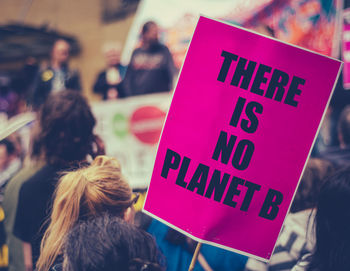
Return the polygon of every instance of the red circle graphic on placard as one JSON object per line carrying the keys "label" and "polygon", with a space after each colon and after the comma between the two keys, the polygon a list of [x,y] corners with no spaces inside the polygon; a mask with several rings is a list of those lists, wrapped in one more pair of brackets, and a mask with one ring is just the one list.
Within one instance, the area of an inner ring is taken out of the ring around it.
{"label": "red circle graphic on placard", "polygon": [[157,107],[155,106],[143,106],[134,111],[130,119],[130,130],[133,135],[143,143],[152,145],[157,143],[159,139],[164,122],[166,113]]}

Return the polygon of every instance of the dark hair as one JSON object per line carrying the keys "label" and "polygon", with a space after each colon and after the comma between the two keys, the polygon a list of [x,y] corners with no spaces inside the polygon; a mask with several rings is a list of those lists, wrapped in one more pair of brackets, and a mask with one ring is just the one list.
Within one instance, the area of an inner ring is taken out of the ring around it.
{"label": "dark hair", "polygon": [[350,145],[350,104],[343,109],[341,114],[339,118],[338,125],[338,134],[341,135],[343,141],[345,145]]}
{"label": "dark hair", "polygon": [[148,32],[150,27],[153,25],[158,25],[153,21],[147,21],[143,26],[141,32],[142,36],[143,35]]}
{"label": "dark hair", "polygon": [[0,145],[5,145],[7,152],[8,155],[12,155],[13,154],[17,151],[16,150],[15,146],[13,142],[7,139],[4,139],[0,141]]}
{"label": "dark hair", "polygon": [[320,159],[315,158],[311,158],[308,162],[304,172],[297,191],[291,207],[290,212],[294,213],[311,208],[315,208],[320,190],[320,189],[328,176],[333,173],[334,169],[333,165],[328,161]]}
{"label": "dark hair", "polygon": [[315,219],[316,227],[316,245],[307,269],[309,271],[327,271],[331,270],[342,271],[349,270],[350,264],[350,207],[350,166],[332,175],[321,189],[319,197]]}
{"label": "dark hair", "polygon": [[86,100],[76,91],[64,90],[57,93],[50,94],[46,101],[42,106],[39,113],[39,129],[33,143],[33,156],[44,156],[45,161],[51,164],[66,164],[75,161],[80,161],[84,159],[86,155],[92,152],[92,144],[94,140],[93,129],[95,125],[95,119]]}
{"label": "dark hair", "polygon": [[124,271],[159,271],[163,270],[159,263],[161,258],[155,242],[152,236],[146,232],[126,222],[120,218],[105,214],[105,215],[80,223],[72,229],[66,240],[64,255],[64,262],[63,267],[64,271],[113,271],[117,270]]}

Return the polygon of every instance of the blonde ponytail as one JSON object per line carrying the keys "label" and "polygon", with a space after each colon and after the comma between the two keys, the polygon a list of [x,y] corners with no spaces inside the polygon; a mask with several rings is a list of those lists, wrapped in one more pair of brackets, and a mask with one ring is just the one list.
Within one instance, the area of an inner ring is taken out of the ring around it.
{"label": "blonde ponytail", "polygon": [[48,271],[55,261],[58,256],[62,253],[65,237],[73,226],[76,224],[79,219],[87,219],[101,214],[104,212],[108,212],[114,215],[122,217],[125,211],[130,205],[132,194],[131,188],[124,178],[121,173],[119,164],[116,159],[103,156],[98,156],[89,167],[83,168],[76,171],[66,173],[60,180],[56,190],[49,226],[44,235],[41,245],[41,252],[37,264],[37,271]]}

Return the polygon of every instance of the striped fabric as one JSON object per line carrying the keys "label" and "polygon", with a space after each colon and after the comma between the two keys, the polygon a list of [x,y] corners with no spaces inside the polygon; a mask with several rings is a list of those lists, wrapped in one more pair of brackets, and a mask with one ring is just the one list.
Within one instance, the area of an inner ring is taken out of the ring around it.
{"label": "striped fabric", "polygon": [[251,258],[247,262],[245,271],[290,271],[296,263],[301,259],[303,255],[310,253],[314,245],[314,234],[312,229],[314,214],[311,209],[288,215],[286,219],[281,233],[279,237],[273,254],[268,264]]}

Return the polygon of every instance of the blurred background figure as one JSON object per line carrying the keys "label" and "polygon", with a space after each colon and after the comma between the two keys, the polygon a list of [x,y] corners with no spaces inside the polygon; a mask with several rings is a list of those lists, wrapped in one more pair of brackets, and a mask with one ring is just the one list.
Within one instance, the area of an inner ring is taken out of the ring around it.
{"label": "blurred background figure", "polygon": [[7,118],[9,118],[17,114],[19,110],[18,111],[19,100],[19,96],[14,90],[11,85],[11,81],[10,78],[4,76],[0,76],[0,114],[4,114]]}
{"label": "blurred background figure", "polygon": [[[17,208],[18,204],[18,197],[19,191],[23,183],[26,181],[42,168],[45,164],[40,154],[32,153],[28,153],[27,160],[23,167],[8,183],[5,188],[4,198],[2,204],[5,214],[5,218],[4,223],[6,235],[6,242],[8,249],[8,271],[24,271],[25,269],[23,251],[23,242],[15,236],[13,232],[16,215]],[[36,140],[32,138],[32,142]]]}
{"label": "blurred background figure", "polygon": [[[95,157],[94,149],[95,137],[93,133],[93,129],[95,125],[95,119],[86,100],[81,96],[79,92],[66,90],[53,93],[49,96],[41,108],[38,118],[38,127],[34,136],[35,140],[33,144],[33,154],[42,160],[45,165],[38,171],[28,179],[25,180],[18,188],[19,193],[14,195],[18,198],[12,200],[13,205],[10,212],[16,212],[16,216],[13,231],[14,235],[18,238],[23,241],[23,248],[25,267],[28,270],[33,269],[40,253],[40,243],[47,226],[44,222],[49,214],[49,208],[55,188],[61,172],[77,166],[78,164],[86,161],[88,155]],[[16,210],[12,209],[17,206]]]}
{"label": "blurred background figure", "polygon": [[16,147],[14,143],[9,139],[4,139],[0,141],[0,202],[2,201],[3,197],[4,189],[8,181],[20,170],[21,166],[21,162],[18,151],[17,152]]}
{"label": "blurred background figure", "polygon": [[107,215],[104,215],[79,224],[75,226],[66,239],[65,244],[63,271],[113,271],[117,270],[124,271],[161,271],[166,269],[161,267],[161,257],[154,239],[147,233],[127,223],[120,218]]}
{"label": "blurred background figure", "polygon": [[121,52],[121,43],[110,43],[105,45],[103,50],[104,52],[107,66],[106,69],[99,74],[94,85],[93,89],[95,93],[102,95],[103,100],[122,98],[126,96],[121,89],[120,84],[126,72],[126,68],[120,64]]}
{"label": "blurred background figure", "polygon": [[62,39],[58,39],[54,44],[52,48],[51,55],[50,63],[48,67],[40,72],[38,77],[34,86],[33,93],[32,101],[34,109],[38,109],[41,104],[43,104],[50,93],[67,89],[81,91],[80,78],[79,74],[77,70],[71,70],[68,65],[69,59],[69,53],[70,47],[68,42]]}
{"label": "blurred background figure", "polygon": [[334,164],[334,166],[338,168],[348,166],[350,165],[350,105],[347,105],[342,111],[339,118],[337,125],[338,145],[336,146],[325,148],[327,149],[320,153],[320,157],[321,157],[330,161]]}
{"label": "blurred background figure", "polygon": [[143,26],[141,32],[141,46],[133,51],[129,65],[124,79],[122,83],[123,90],[127,96],[131,96],[161,92],[164,92],[172,90],[173,84],[173,78],[175,71],[173,59],[167,47],[160,43],[158,36],[158,25],[152,21],[148,21]]}
{"label": "blurred background figure", "polygon": [[[22,103],[30,103],[32,97],[31,96],[33,89],[34,84],[40,68],[36,58],[32,57],[28,57],[25,61],[25,62],[22,68],[15,74],[13,79],[12,80],[12,85],[14,89],[19,96]],[[24,105],[21,104],[22,108]]]}

